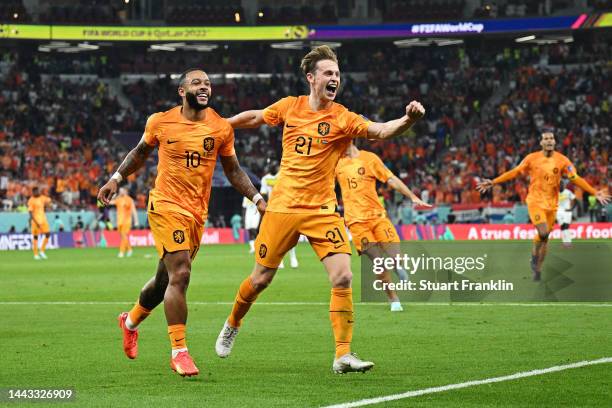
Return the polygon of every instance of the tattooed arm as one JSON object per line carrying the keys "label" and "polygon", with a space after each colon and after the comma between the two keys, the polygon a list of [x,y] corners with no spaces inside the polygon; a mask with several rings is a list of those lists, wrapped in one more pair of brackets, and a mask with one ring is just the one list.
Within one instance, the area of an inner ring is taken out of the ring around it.
{"label": "tattooed arm", "polygon": [[266,208],[266,203],[252,183],[248,176],[241,167],[235,154],[231,156],[220,156],[221,162],[226,176],[234,188],[240,193],[256,204],[259,212],[263,214]]}
{"label": "tattooed arm", "polygon": [[137,170],[142,167],[148,157],[155,147],[148,144],[142,139],[137,146],[129,152],[119,167],[117,171],[103,187],[98,191],[98,201],[106,206],[114,196],[116,194],[119,182],[121,181]]}

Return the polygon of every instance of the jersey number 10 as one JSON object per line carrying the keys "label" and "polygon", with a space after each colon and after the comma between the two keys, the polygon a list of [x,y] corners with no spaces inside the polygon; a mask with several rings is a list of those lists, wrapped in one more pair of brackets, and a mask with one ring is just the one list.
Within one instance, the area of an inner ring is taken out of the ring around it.
{"label": "jersey number 10", "polygon": [[194,168],[199,166],[201,161],[201,155],[197,152],[193,152],[185,151],[185,155],[186,165],[187,168],[192,167]]}

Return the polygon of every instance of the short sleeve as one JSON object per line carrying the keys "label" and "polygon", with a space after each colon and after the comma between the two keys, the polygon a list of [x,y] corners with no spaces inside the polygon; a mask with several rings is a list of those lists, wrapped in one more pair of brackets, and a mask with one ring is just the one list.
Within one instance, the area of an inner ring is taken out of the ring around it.
{"label": "short sleeve", "polygon": [[393,173],[387,168],[379,157],[374,156],[370,166],[373,173],[376,178],[377,179],[385,184],[392,176],[393,178]]}
{"label": "short sleeve", "polygon": [[28,204],[28,210],[29,212],[33,212],[35,208],[34,203],[31,197],[28,201],[27,206]]}
{"label": "short sleeve", "polygon": [[224,142],[220,148],[219,153],[219,155],[224,156],[233,156],[237,153],[235,153],[234,142],[234,131],[232,127],[228,124],[228,132],[224,141]]}
{"label": "short sleeve", "polygon": [[371,121],[362,116],[355,113],[347,110],[344,114],[344,134],[350,137],[367,137],[367,131]]}
{"label": "short sleeve", "polygon": [[574,200],[576,197],[574,193],[570,190],[567,190],[569,194],[568,195],[570,200]]}
{"label": "short sleeve", "polygon": [[566,157],[563,164],[562,173],[570,180],[575,180],[578,176],[576,169],[572,162],[567,158]]}
{"label": "short sleeve", "polygon": [[524,173],[529,170],[529,169],[531,165],[531,155],[527,155],[519,164],[516,168],[519,172]]}
{"label": "short sleeve", "polygon": [[52,201],[50,197],[45,197],[45,204],[51,204]]}
{"label": "short sleeve", "polygon": [[243,197],[242,207],[245,208],[249,207],[248,206],[248,199],[245,197]]}
{"label": "short sleeve", "polygon": [[277,126],[285,121],[285,119],[288,109],[291,104],[293,97],[287,97],[282,99],[281,99],[263,110],[263,119],[266,124],[270,126]]}
{"label": "short sleeve", "polygon": [[159,144],[157,128],[157,114],[154,114],[149,117],[145,126],[145,130],[142,139],[146,143],[151,146],[156,146]]}

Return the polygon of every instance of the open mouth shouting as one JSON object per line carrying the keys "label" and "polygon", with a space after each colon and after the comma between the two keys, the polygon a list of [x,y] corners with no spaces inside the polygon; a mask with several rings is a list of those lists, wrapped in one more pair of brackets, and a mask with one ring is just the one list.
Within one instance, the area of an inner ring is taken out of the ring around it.
{"label": "open mouth shouting", "polygon": [[331,81],[326,85],[325,90],[326,96],[331,99],[335,97],[338,89],[339,83],[335,81]]}

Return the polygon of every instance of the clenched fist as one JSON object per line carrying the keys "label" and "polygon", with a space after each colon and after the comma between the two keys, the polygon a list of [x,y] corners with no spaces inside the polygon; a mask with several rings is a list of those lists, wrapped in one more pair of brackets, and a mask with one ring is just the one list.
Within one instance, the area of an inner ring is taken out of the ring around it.
{"label": "clenched fist", "polygon": [[414,122],[420,119],[424,116],[425,112],[425,110],[421,103],[420,103],[416,101],[411,101],[406,107],[406,115],[410,120]]}

